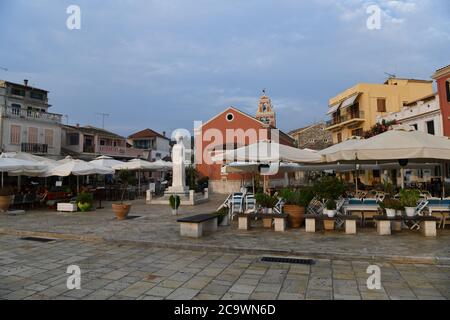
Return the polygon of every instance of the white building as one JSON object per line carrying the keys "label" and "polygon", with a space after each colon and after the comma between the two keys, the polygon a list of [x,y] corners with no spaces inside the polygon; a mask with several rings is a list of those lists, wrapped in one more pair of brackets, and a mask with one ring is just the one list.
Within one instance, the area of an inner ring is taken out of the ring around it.
{"label": "white building", "polygon": [[144,129],[129,136],[127,141],[133,148],[137,149],[144,150],[144,158],[153,161],[166,158],[171,156],[171,150],[170,139],[165,136],[165,132],[161,134],[151,129]]}
{"label": "white building", "polygon": [[50,106],[48,103],[48,91],[32,87],[28,85],[28,81],[24,79],[24,84],[18,84],[0,80],[0,144],[2,152],[26,152],[51,157],[56,157],[60,155],[61,145],[61,125],[62,115],[48,112]]}
{"label": "white building", "polygon": [[420,99],[404,104],[401,111],[388,114],[388,115],[382,118],[378,118],[378,123],[383,120],[388,121],[396,120],[400,123],[412,126],[416,128],[416,130],[439,136],[443,135],[442,117],[440,107],[438,94],[434,92],[434,94],[426,96]]}

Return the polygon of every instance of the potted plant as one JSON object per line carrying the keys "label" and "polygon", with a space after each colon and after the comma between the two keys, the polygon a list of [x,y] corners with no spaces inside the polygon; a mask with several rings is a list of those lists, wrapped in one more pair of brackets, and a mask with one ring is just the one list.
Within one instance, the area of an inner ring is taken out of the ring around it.
{"label": "potted plant", "polygon": [[80,193],[77,197],[76,201],[77,205],[81,212],[86,212],[91,210],[92,208],[93,198],[93,194],[91,193]]}
{"label": "potted plant", "polygon": [[325,204],[325,207],[323,211],[324,214],[331,218],[335,216],[337,212],[337,208],[336,201],[332,199],[328,199]]}
{"label": "potted plant", "polygon": [[290,227],[295,228],[300,228],[304,221],[305,208],[309,205],[314,196],[313,191],[310,187],[305,187],[300,190],[294,190],[286,188],[280,191],[280,196],[284,199],[285,203],[283,207],[283,212],[288,215],[288,220]]}
{"label": "potted plant", "polygon": [[420,198],[420,193],[418,190],[406,189],[402,189],[400,192],[400,201],[401,203],[405,208],[406,215],[409,217],[413,217],[415,215],[415,211],[417,204],[417,203]]}
{"label": "potted plant", "polygon": [[380,203],[380,207],[386,212],[387,217],[395,217],[396,215],[397,209],[400,205],[400,201],[395,199],[385,199],[384,201]]}
{"label": "potted plant", "polygon": [[8,209],[10,205],[12,196],[13,194],[12,189],[9,187],[1,187],[0,190],[0,211],[2,212],[6,212]]}
{"label": "potted plant", "polygon": [[216,213],[218,217],[218,224],[222,226],[228,226],[229,224],[229,209],[226,207],[222,207],[221,209],[216,212]]}
{"label": "potted plant", "polygon": [[131,208],[131,204],[129,203],[125,203],[123,202],[125,194],[127,190],[129,185],[133,183],[135,181],[135,177],[134,174],[127,170],[121,170],[118,175],[118,179],[121,184],[122,191],[121,198],[121,202],[119,203],[113,203],[112,205],[112,209],[114,212],[118,220],[122,220],[126,219]]}
{"label": "potted plant", "polygon": [[169,202],[170,206],[172,209],[172,213],[173,215],[177,215],[178,213],[178,209],[181,203],[181,200],[179,196],[177,195],[171,195],[169,198]]}
{"label": "potted plant", "polygon": [[271,196],[267,194],[263,193],[257,193],[255,196],[256,203],[263,208],[263,213],[267,214],[271,214],[273,211],[273,209],[278,201],[278,198],[274,196]]}

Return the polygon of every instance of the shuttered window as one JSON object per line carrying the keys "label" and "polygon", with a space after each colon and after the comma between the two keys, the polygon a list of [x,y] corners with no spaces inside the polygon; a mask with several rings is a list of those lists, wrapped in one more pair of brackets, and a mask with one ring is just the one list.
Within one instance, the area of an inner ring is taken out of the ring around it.
{"label": "shuttered window", "polygon": [[45,144],[52,148],[53,145],[53,130],[51,129],[45,129],[44,133],[45,139]]}
{"label": "shuttered window", "polygon": [[377,101],[377,111],[380,112],[386,112],[386,99],[382,98],[378,98]]}
{"label": "shuttered window", "polygon": [[34,127],[29,127],[28,130],[28,143],[37,143],[38,141],[38,129]]}
{"label": "shuttered window", "polygon": [[21,132],[21,126],[17,125],[11,125],[10,130],[10,143],[13,144],[20,144],[21,140],[20,136]]}

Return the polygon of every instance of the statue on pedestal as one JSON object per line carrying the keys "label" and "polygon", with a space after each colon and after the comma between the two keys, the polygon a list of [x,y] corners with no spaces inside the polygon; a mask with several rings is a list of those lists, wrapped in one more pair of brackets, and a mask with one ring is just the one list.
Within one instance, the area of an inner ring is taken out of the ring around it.
{"label": "statue on pedestal", "polygon": [[172,185],[167,191],[167,193],[185,194],[189,194],[189,189],[186,185],[185,178],[185,147],[183,141],[183,136],[181,132],[177,132],[175,135],[176,144],[172,147],[172,160],[173,166],[172,181]]}

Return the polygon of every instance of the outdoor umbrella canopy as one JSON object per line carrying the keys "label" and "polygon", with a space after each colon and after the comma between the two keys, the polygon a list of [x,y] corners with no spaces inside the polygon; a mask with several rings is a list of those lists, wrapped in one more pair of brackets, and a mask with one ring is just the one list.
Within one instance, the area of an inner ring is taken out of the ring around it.
{"label": "outdoor umbrella canopy", "polygon": [[400,125],[395,127],[391,130],[365,140],[356,140],[353,142],[349,140],[321,151],[320,154],[324,156],[327,162],[364,160],[383,161],[405,159],[415,160],[419,159],[450,160],[450,140],[444,137],[441,137],[417,131],[410,127]]}
{"label": "outdoor umbrella canopy", "polygon": [[236,149],[223,152],[212,157],[212,161],[219,161],[223,160],[228,162],[239,161],[252,161],[264,163],[283,162],[314,163],[318,163],[322,161],[320,155],[316,152],[308,150],[300,149],[268,141],[260,141],[256,143]]}
{"label": "outdoor umbrella canopy", "polygon": [[89,163],[94,165],[97,166],[112,168],[112,167],[117,166],[124,164],[124,162],[117,160],[107,156],[100,156],[95,159],[89,162]]}
{"label": "outdoor umbrella canopy", "polygon": [[3,153],[2,156],[3,157],[28,161],[42,166],[38,169],[30,169],[29,167],[23,168],[19,170],[9,171],[8,174],[12,176],[18,176],[22,175],[36,177],[46,177],[51,176],[51,169],[58,165],[58,161],[47,158],[34,155],[27,153],[22,152],[18,153],[14,152],[7,153]]}
{"label": "outdoor umbrella canopy", "polygon": [[[232,162],[222,167],[222,173],[259,173],[261,164],[256,162]],[[280,172],[292,172],[299,171],[302,166],[296,163],[280,163],[278,168]]]}
{"label": "outdoor umbrella canopy", "polygon": [[78,176],[96,174],[113,174],[114,170],[106,167],[94,165],[90,163],[86,162],[82,160],[71,160],[71,161],[63,164],[56,167],[51,170],[51,174],[55,176],[66,176],[73,175]]}
{"label": "outdoor umbrella canopy", "polygon": [[116,170],[153,170],[155,167],[152,162],[140,159],[133,159],[127,162],[124,162],[121,164],[113,166],[112,168]]}
{"label": "outdoor umbrella canopy", "polygon": [[161,160],[163,159],[159,159],[158,161],[152,162],[152,164],[160,168],[162,169],[160,170],[172,170],[173,166],[172,162]]}
{"label": "outdoor umbrella canopy", "polygon": [[1,184],[3,188],[3,172],[22,172],[38,170],[45,170],[46,166],[42,164],[36,162],[19,159],[7,157],[7,155],[3,154],[0,157]]}

